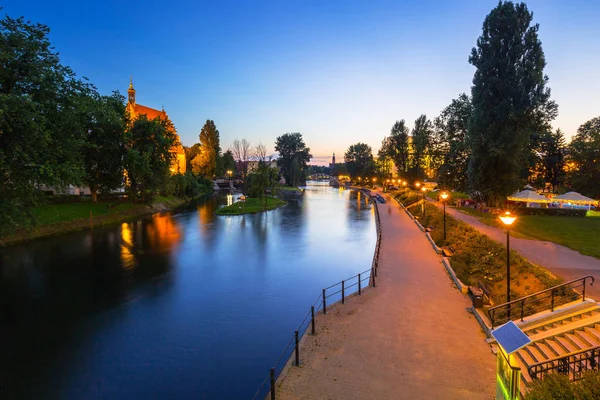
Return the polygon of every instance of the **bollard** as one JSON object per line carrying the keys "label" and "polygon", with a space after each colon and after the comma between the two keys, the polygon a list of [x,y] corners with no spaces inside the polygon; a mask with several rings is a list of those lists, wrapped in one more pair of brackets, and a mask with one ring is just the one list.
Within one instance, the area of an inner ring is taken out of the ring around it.
{"label": "bollard", "polygon": [[311,327],[312,335],[315,335],[315,321],[314,310],[314,306],[311,306]]}
{"label": "bollard", "polygon": [[322,290],[323,304],[323,313],[326,314],[326,289],[324,289]]}
{"label": "bollard", "polygon": [[298,366],[300,365],[299,352],[299,345],[298,330],[296,330],[295,333],[295,365]]}
{"label": "bollard", "polygon": [[361,295],[361,275],[359,272],[358,277],[358,294]]}
{"label": "bollard", "polygon": [[270,386],[271,396],[271,400],[275,400],[275,372],[274,368],[271,368],[270,371]]}
{"label": "bollard", "polygon": [[346,303],[345,302],[345,287],[344,280],[341,281],[342,287],[342,292],[341,290],[342,296],[342,304]]}

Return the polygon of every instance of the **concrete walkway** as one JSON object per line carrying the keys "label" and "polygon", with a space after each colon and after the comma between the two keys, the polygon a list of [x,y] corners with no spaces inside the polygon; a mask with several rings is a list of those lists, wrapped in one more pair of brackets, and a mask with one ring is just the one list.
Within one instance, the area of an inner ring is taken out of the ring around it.
{"label": "concrete walkway", "polygon": [[446,399],[493,399],[495,394],[495,359],[476,320],[467,310],[471,305],[469,299],[455,288],[441,263],[441,258],[433,250],[423,234],[392,199],[386,204],[378,204],[381,217],[382,239],[377,288],[368,290],[361,296],[354,296],[343,305],[337,304],[325,315],[319,314],[317,320],[317,335],[305,334],[301,346],[301,367],[292,366],[278,381],[277,399]]}
{"label": "concrete walkway", "polygon": [[[588,275],[593,275],[596,279],[600,279],[600,259],[584,255],[567,247],[552,242],[537,240],[515,238],[511,236],[510,243],[512,249],[517,251],[531,262],[548,270],[553,274],[569,281]],[[506,231],[485,224],[475,217],[461,212],[453,207],[446,207],[447,213],[455,218],[465,222],[492,239],[506,245]],[[587,286],[586,294],[595,299],[600,299],[600,280],[593,286]],[[442,204],[428,197],[430,202],[442,209]]]}

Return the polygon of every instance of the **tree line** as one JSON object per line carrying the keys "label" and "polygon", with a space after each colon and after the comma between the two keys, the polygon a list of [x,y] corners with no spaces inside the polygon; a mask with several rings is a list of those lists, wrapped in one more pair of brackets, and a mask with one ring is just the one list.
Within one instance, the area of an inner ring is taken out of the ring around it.
{"label": "tree line", "polygon": [[374,164],[380,175],[390,176],[390,160],[394,163],[400,176],[414,180],[433,179],[446,188],[469,192],[492,204],[497,204],[504,198],[528,183],[555,191],[562,186],[596,197],[600,196],[600,116],[582,124],[568,146],[561,130],[552,130],[551,123],[557,116],[559,106],[552,100],[547,77],[544,73],[546,61],[538,35],[539,24],[532,24],[533,15],[524,3],[502,1],[485,18],[480,36],[468,59],[475,69],[470,95],[462,93],[432,120],[425,115],[418,116],[411,131],[403,119],[394,122],[389,135],[383,141],[375,164],[369,147],[361,143],[351,146],[346,154],[347,170],[352,175],[368,175]]}

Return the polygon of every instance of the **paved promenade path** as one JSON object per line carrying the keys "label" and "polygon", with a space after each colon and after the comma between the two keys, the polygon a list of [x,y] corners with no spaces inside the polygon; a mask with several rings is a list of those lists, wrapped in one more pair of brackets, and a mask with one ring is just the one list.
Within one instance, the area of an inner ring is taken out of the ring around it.
{"label": "paved promenade path", "polygon": [[370,288],[361,296],[353,296],[344,305],[337,304],[324,315],[317,315],[317,335],[305,334],[301,344],[301,367],[292,366],[278,381],[277,399],[337,399],[341,400],[364,399],[384,400],[389,399],[493,399],[495,394],[495,359],[476,320],[467,310],[471,305],[469,300],[454,287],[441,262],[424,235],[393,199],[378,205],[381,217],[382,238],[377,288]]}
{"label": "paved promenade path", "polygon": [[[520,253],[531,262],[548,270],[553,274],[569,281],[588,275],[594,276],[597,280],[594,286],[587,286],[585,294],[600,301],[600,260],[591,256],[587,256],[567,247],[552,242],[546,241],[515,238],[511,236],[510,243],[512,249]],[[506,231],[485,224],[475,217],[461,212],[453,207],[446,207],[447,214],[465,222],[492,239],[506,245]],[[441,208],[442,204],[428,197],[430,202]]]}

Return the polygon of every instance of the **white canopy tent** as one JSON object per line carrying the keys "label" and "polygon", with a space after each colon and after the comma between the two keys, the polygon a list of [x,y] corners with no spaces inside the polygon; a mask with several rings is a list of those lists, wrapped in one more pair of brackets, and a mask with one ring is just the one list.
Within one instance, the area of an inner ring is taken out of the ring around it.
{"label": "white canopy tent", "polygon": [[585,205],[590,209],[592,205],[597,206],[599,202],[595,200],[588,197],[584,196],[577,192],[567,192],[567,193],[553,197],[552,201],[561,203],[561,209],[564,203],[575,205]]}
{"label": "white canopy tent", "polygon": [[547,204],[551,202],[551,200],[539,194],[532,190],[524,190],[522,191],[507,197],[508,201],[526,202],[528,208],[531,203],[536,203],[540,204],[543,203]]}

